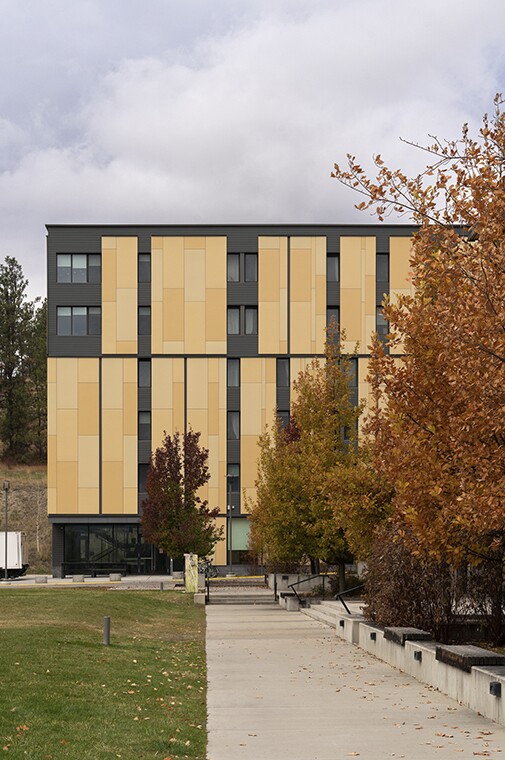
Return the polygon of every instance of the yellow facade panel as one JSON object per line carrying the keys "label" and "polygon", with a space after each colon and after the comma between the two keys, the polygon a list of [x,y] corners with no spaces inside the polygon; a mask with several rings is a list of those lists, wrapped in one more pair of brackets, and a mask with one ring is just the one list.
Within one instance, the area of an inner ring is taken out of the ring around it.
{"label": "yellow facade panel", "polygon": [[77,443],[78,427],[77,410],[63,409],[57,410],[57,462],[76,462],[78,458]]}
{"label": "yellow facade panel", "polygon": [[104,462],[118,462],[122,461],[123,451],[123,409],[102,409],[102,458]]}
{"label": "yellow facade panel", "polygon": [[201,354],[205,353],[205,301],[200,302],[186,302],[185,307],[185,349],[186,353]]}
{"label": "yellow facade panel", "polygon": [[52,488],[56,488],[56,465],[57,461],[56,456],[56,434],[52,434],[47,436],[47,463],[48,461],[47,471],[48,487]]}
{"label": "yellow facade panel", "polygon": [[310,249],[297,249],[292,246],[290,255],[291,265],[291,290],[290,288],[292,302],[302,301],[311,302],[312,274],[312,258]]}
{"label": "yellow facade panel", "polygon": [[80,435],[78,443],[78,488],[99,488],[99,439],[98,435]]}
{"label": "yellow facade panel", "polygon": [[151,296],[152,306],[156,303],[161,303],[163,299],[163,268],[163,250],[162,246],[154,246],[154,238],[152,239],[151,258]]}
{"label": "yellow facade panel", "polygon": [[77,409],[77,405],[78,359],[72,358],[57,358],[57,405],[58,409]]}
{"label": "yellow facade panel", "polygon": [[138,488],[138,439],[136,435],[127,435],[125,434],[123,438],[123,484],[124,488]]}
{"label": "yellow facade panel", "polygon": [[184,288],[184,266],[185,242],[183,237],[165,237],[163,240],[163,288]]}
{"label": "yellow facade panel", "polygon": [[103,461],[102,466],[102,514],[119,514],[123,512],[123,465],[122,461]]}
{"label": "yellow facade panel", "polygon": [[220,517],[216,519],[216,523],[217,527],[223,529],[223,534],[222,539],[215,547],[213,560],[214,564],[219,565],[224,565],[227,563],[226,538],[226,517]]}
{"label": "yellow facade panel", "polygon": [[102,407],[105,409],[121,409],[123,405],[123,361],[118,358],[104,358],[102,361]]}
{"label": "yellow facade panel", "polygon": [[257,478],[257,462],[259,450],[257,444],[257,435],[246,435],[241,437],[241,486],[246,496],[251,499],[255,499],[255,482]]}
{"label": "yellow facade panel", "polygon": [[208,366],[207,365],[208,360],[204,358],[193,358],[187,360],[187,405],[188,409],[207,409]]}
{"label": "yellow facade panel", "polygon": [[340,240],[340,285],[341,289],[356,289],[361,290],[362,284],[362,259],[361,254],[362,242],[360,237],[347,237],[343,236]]}
{"label": "yellow facade panel", "polygon": [[99,360],[96,358],[79,358],[78,363],[78,383],[99,383]]}
{"label": "yellow facade panel", "polygon": [[291,252],[295,249],[304,250],[311,250],[313,245],[313,238],[308,236],[291,236],[290,240],[291,248]]}
{"label": "yellow facade panel", "polygon": [[78,466],[76,461],[59,461],[57,467],[57,513],[71,514],[77,511],[78,504],[77,493],[78,495],[77,474],[78,476],[77,468]]}
{"label": "yellow facade panel", "polygon": [[184,246],[186,250],[197,249],[205,249],[206,245],[206,237],[194,237],[196,236],[190,237],[189,236],[184,238]]}
{"label": "yellow facade panel", "polygon": [[[279,249],[260,249],[258,255],[258,300],[260,304],[267,302],[277,302],[279,298],[279,291],[281,283],[281,257]],[[285,269],[287,272],[287,263],[283,261]]]}
{"label": "yellow facade panel", "polygon": [[126,436],[137,436],[138,430],[138,415],[137,392],[137,385],[132,383],[125,383],[123,389],[124,400],[123,413],[123,434]]}
{"label": "yellow facade panel", "polygon": [[99,435],[99,386],[98,382],[78,383],[78,432],[80,436]]}
{"label": "yellow facade panel", "polygon": [[101,311],[102,309],[102,332],[101,341],[102,353],[107,354],[112,354],[116,353],[116,333],[117,321],[116,306],[115,302],[110,302],[102,301]]}
{"label": "yellow facade panel", "polygon": [[123,514],[138,514],[138,493],[137,488],[125,488],[123,495]]}
{"label": "yellow facade panel", "polygon": [[408,237],[390,237],[389,243],[390,245],[390,290],[399,290],[410,289],[411,275],[410,259],[412,252],[412,238]]}
{"label": "yellow facade panel", "polygon": [[117,305],[116,309],[117,321],[117,330],[116,341],[128,341],[133,343],[136,349],[138,331],[137,312],[138,297],[136,289],[118,289],[117,294]]}
{"label": "yellow facade panel", "polygon": [[291,352],[304,354],[309,353],[314,353],[312,345],[312,313],[311,304],[308,300],[307,302],[299,302],[291,304]]}
{"label": "yellow facade panel", "polygon": [[210,236],[206,238],[206,290],[218,289],[222,289],[225,282],[226,284],[227,246],[227,240],[225,236],[214,237]]}
{"label": "yellow facade panel", "polygon": [[259,307],[259,325],[258,350],[260,354],[276,354],[280,353],[280,302],[266,302],[260,302]]}
{"label": "yellow facade panel", "polygon": [[[340,297],[340,321],[341,329],[345,331],[347,341],[356,342],[361,342],[362,330],[361,289],[341,288]],[[364,350],[364,346],[360,346],[360,350]]]}
{"label": "yellow facade panel", "polygon": [[183,341],[184,337],[184,292],[182,289],[166,288],[163,293],[162,331],[163,341]]}
{"label": "yellow facade panel", "polygon": [[47,383],[57,383],[57,358],[47,358]]}
{"label": "yellow facade panel", "polygon": [[78,488],[78,503],[77,508],[79,514],[99,514],[99,488]]}
{"label": "yellow facade panel", "polygon": [[201,302],[205,301],[206,278],[205,274],[206,266],[206,253],[204,249],[185,249],[185,282],[184,286],[186,302]]}
{"label": "yellow facade panel", "polygon": [[173,377],[173,359],[153,358],[151,362],[151,385],[152,409],[171,408],[173,401],[172,389]]}
{"label": "yellow facade panel", "polygon": [[56,435],[56,422],[57,400],[57,387],[55,382],[49,382],[47,388],[47,436]]}
{"label": "yellow facade panel", "polygon": [[226,318],[227,312],[226,295],[226,291],[223,287],[222,289],[207,289],[206,293],[205,310],[205,334],[208,350],[208,345],[210,341],[221,341],[225,343],[227,338],[227,331]]}
{"label": "yellow facade panel", "polygon": [[57,490],[55,486],[48,486],[47,493],[47,502],[48,514],[53,514],[57,513]]}
{"label": "yellow facade panel", "polygon": [[138,269],[138,241],[136,237],[116,237],[117,246],[116,251],[117,268],[116,279],[116,285],[117,289],[130,288],[136,291],[137,287]]}
{"label": "yellow facade panel", "polygon": [[102,306],[104,302],[114,302],[117,286],[117,274],[116,251],[115,245],[107,248],[104,244],[104,239],[102,239],[101,274],[102,283],[101,288]]}
{"label": "yellow facade panel", "polygon": [[209,436],[219,435],[219,387],[218,383],[209,383],[208,390],[208,420]]}

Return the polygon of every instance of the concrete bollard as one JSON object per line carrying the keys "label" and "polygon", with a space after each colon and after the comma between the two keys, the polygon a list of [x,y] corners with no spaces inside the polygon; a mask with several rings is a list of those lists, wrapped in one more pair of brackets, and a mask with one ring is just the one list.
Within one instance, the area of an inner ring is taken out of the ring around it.
{"label": "concrete bollard", "polygon": [[109,580],[115,582],[120,582],[122,579],[122,577],[120,573],[110,573],[109,576]]}
{"label": "concrete bollard", "polygon": [[83,583],[84,581],[84,575],[73,575],[72,577],[72,581],[75,583]]}
{"label": "concrete bollard", "polygon": [[47,583],[47,577],[45,576],[35,577],[35,583],[38,584],[43,584]]}
{"label": "concrete bollard", "polygon": [[103,645],[108,646],[110,645],[110,623],[111,619],[110,616],[105,616],[103,620]]}
{"label": "concrete bollard", "polygon": [[160,582],[160,591],[164,591],[164,583],[162,582]]}

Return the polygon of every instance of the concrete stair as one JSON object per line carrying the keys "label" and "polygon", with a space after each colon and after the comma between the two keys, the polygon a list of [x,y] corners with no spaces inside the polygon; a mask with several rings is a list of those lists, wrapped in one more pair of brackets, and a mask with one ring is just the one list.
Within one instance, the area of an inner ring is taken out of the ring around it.
{"label": "concrete stair", "polygon": [[221,592],[212,593],[211,591],[209,599],[209,604],[216,605],[216,604],[225,605],[263,605],[267,604],[271,605],[275,604],[275,600],[273,594],[266,595],[262,594],[242,594],[238,593],[228,594]]}
{"label": "concrete stair", "polygon": [[337,626],[337,613],[342,611],[342,606],[335,602],[328,602],[323,601],[315,603],[311,602],[311,607],[301,607],[300,612],[305,615],[325,624],[335,629]]}

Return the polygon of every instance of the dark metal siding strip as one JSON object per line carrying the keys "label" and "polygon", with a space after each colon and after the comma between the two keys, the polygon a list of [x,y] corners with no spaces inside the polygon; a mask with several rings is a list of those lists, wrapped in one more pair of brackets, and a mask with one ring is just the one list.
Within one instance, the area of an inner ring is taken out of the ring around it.
{"label": "dark metal siding strip", "polygon": [[227,283],[227,305],[258,305],[258,283]]}
{"label": "dark metal siding strip", "polygon": [[52,357],[99,357],[101,354],[101,336],[59,336],[49,333],[48,338],[48,355]]}
{"label": "dark metal siding strip", "polygon": [[240,440],[234,441],[227,440],[227,460],[228,464],[240,464]]}
{"label": "dark metal siding strip", "polygon": [[238,336],[229,335],[227,345],[227,355],[230,357],[256,357],[258,354],[258,335],[249,336],[251,335],[236,335]]}
{"label": "dark metal siding strip", "polygon": [[[49,522],[54,525],[65,524],[84,524],[82,525],[96,524],[98,516],[96,515],[80,515],[70,514],[68,515],[62,514],[54,515],[48,517]],[[101,524],[119,524],[123,523],[130,524],[136,524],[140,521],[138,515],[133,514],[131,515],[123,515],[119,516],[109,515],[105,515],[97,521]]]}
{"label": "dark metal siding strip", "polygon": [[240,411],[240,388],[227,388],[227,409],[231,411]]}
{"label": "dark metal siding strip", "polygon": [[327,306],[334,306],[340,304],[340,286],[338,282],[327,282]]}

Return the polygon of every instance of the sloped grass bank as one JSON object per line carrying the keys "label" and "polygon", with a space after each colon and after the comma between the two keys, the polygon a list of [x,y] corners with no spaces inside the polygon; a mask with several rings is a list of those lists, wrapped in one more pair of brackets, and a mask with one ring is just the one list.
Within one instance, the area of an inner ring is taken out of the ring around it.
{"label": "sloped grass bank", "polygon": [[[206,702],[205,623],[204,608],[193,605],[193,598],[174,592],[130,591],[68,589],[0,589],[0,750],[5,757],[39,760],[105,760],[116,758],[139,760],[158,758],[204,760],[206,753]],[[103,646],[103,618],[106,614],[111,616],[111,646]]]}

